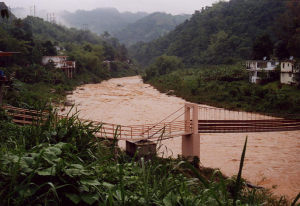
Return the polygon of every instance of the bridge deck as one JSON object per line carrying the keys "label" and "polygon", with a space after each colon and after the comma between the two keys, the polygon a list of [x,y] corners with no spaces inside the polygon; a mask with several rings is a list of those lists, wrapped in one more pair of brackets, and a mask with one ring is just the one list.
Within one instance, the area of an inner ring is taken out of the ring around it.
{"label": "bridge deck", "polygon": [[[132,140],[136,141],[145,140],[156,140],[161,139],[163,140],[168,139],[185,135],[188,135],[192,133],[186,132],[174,132],[172,133],[166,133],[164,134],[160,133],[152,136],[148,138],[147,136],[142,137],[144,136],[129,138],[131,137],[126,137],[116,138],[119,140]],[[106,135],[104,136],[98,133],[98,134],[95,135],[100,138],[114,139],[114,136],[112,135]]]}
{"label": "bridge deck", "polygon": [[300,130],[300,120],[298,119],[269,119],[265,120],[199,120],[198,129],[199,133],[234,133],[255,132],[268,132],[285,131],[289,131]]}
{"label": "bridge deck", "polygon": [[[204,133],[234,133],[257,132],[267,132],[290,131],[300,130],[300,119],[290,119],[270,118],[266,119],[252,120],[253,119],[239,120],[235,119],[229,120],[197,120],[196,123],[191,120],[186,121],[182,120],[174,120],[170,122],[161,122],[156,124],[138,125],[134,125],[128,126],[112,124],[95,121],[80,119],[81,121],[89,123],[92,122],[92,127],[100,126],[101,128],[99,132],[95,135],[98,137],[105,137],[111,139],[116,135],[118,140],[129,140],[162,139],[166,139],[180,136],[190,134],[193,132]],[[7,114],[13,117],[13,121],[18,124],[24,125],[29,124],[42,124],[47,118],[50,112],[45,112],[25,109],[4,105],[2,107],[6,110]],[[57,115],[58,118],[68,118],[66,117]]]}

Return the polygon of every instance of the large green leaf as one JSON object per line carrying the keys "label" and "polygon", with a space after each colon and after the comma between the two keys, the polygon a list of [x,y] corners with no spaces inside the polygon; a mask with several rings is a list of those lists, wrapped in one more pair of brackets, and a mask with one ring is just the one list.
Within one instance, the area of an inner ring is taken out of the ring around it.
{"label": "large green leaf", "polygon": [[111,190],[112,189],[116,186],[107,182],[103,182],[103,186],[104,186]]}
{"label": "large green leaf", "polygon": [[72,176],[70,177],[81,175],[81,170],[79,169],[65,169],[65,173],[69,176]]}
{"label": "large green leaf", "polygon": [[166,205],[164,206],[172,206],[177,204],[177,196],[175,194],[170,193],[163,199],[163,203]]}
{"label": "large green leaf", "polygon": [[53,146],[56,148],[58,148],[62,150],[67,148],[70,147],[70,144],[62,142],[60,142],[55,145]]}
{"label": "large green leaf", "polygon": [[35,194],[36,192],[39,188],[39,187],[33,184],[31,185],[30,186],[23,189],[19,191],[19,194],[22,196],[29,197]]}
{"label": "large green leaf", "polygon": [[78,194],[72,193],[66,193],[65,195],[72,201],[76,204],[78,204],[81,200],[80,196],[76,195]]}
{"label": "large green leaf", "polygon": [[79,169],[84,169],[84,167],[82,165],[78,164],[72,164],[71,163],[70,168]]}
{"label": "large green leaf", "polygon": [[95,180],[80,180],[81,183],[85,185],[95,186],[100,185],[101,185],[99,181]]}
{"label": "large green leaf", "polygon": [[23,168],[27,168],[33,166],[35,163],[35,161],[33,157],[22,157],[20,161],[20,166]]}
{"label": "large green leaf", "polygon": [[97,193],[91,194],[88,193],[80,195],[81,199],[90,205],[94,203],[95,201],[99,200],[99,195]]}
{"label": "large green leaf", "polygon": [[44,176],[49,176],[53,175],[53,177],[56,173],[56,167],[54,166],[40,171],[37,171],[38,174]]}
{"label": "large green leaf", "polygon": [[45,149],[45,153],[52,153],[57,156],[61,155],[62,152],[61,149],[60,149],[56,147],[50,147]]}

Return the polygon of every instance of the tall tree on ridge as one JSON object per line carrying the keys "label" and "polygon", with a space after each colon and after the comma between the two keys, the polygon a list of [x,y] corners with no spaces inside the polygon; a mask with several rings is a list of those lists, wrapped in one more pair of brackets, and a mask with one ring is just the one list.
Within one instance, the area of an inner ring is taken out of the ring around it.
{"label": "tall tree on ridge", "polygon": [[[281,59],[288,58],[290,54],[297,58],[300,58],[300,0],[290,0],[292,1],[288,1],[286,5],[287,9],[285,13],[280,15],[274,25],[274,29],[277,36],[280,40],[277,44],[276,50],[276,54],[281,54],[283,55],[279,56]],[[283,50],[287,50],[289,52],[287,52]]]}

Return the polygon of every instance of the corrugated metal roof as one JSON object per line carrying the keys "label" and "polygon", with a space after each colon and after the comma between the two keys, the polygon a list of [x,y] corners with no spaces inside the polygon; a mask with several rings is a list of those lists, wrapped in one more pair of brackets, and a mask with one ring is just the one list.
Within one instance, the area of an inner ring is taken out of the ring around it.
{"label": "corrugated metal roof", "polygon": [[0,57],[9,56],[11,56],[13,54],[18,54],[21,52],[4,52],[0,51]]}

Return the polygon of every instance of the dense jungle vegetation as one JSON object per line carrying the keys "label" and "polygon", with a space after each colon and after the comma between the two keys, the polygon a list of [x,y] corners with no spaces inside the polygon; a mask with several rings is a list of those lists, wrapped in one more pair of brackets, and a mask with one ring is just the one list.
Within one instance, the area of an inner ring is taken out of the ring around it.
{"label": "dense jungle vegetation", "polygon": [[[281,42],[273,29],[275,20],[279,14],[283,14],[286,9],[286,1],[252,0],[232,0],[228,2],[220,2],[211,7],[204,8],[200,11],[195,12],[190,20],[186,20],[183,24],[178,25],[175,29],[166,35],[153,41],[148,43],[140,42],[130,47],[129,49],[135,59],[143,65],[148,66],[154,62],[155,58],[164,54],[171,56],[176,56],[182,58],[182,62],[190,66],[209,64],[231,64],[240,60],[250,59],[253,44],[258,36],[259,37],[269,33],[271,41],[278,46],[284,46],[286,39]],[[291,28],[285,29],[281,27],[274,28],[280,33],[286,33]],[[293,25],[293,20],[286,18],[282,18],[286,23],[289,22]]]}
{"label": "dense jungle vegetation", "polygon": [[[249,84],[249,75],[243,60],[250,59],[261,60],[265,57],[271,59],[286,60],[292,55],[295,61],[294,69],[299,71],[300,45],[300,2],[295,0],[287,2],[277,1],[251,1],[237,1],[221,2],[210,8],[195,13],[193,17],[162,38],[153,41],[147,44],[141,43],[142,47],[135,45],[130,48],[140,48],[137,59],[148,65],[156,55],[164,54],[156,58],[152,64],[146,68],[144,80],[150,83],[164,93],[174,89],[176,95],[184,98],[189,101],[208,104],[231,109],[238,109],[263,113],[274,113],[279,114],[286,113],[295,114],[300,114],[300,99],[299,86],[280,85],[280,65],[277,69],[272,79],[267,79],[265,73],[261,73],[262,85]],[[147,58],[139,59],[145,54]]]}
{"label": "dense jungle vegetation", "polygon": [[[0,62],[1,70],[4,70],[5,74],[14,78],[14,83],[8,87],[5,87],[4,95],[5,101],[17,106],[29,101],[37,101],[46,97],[63,98],[65,90],[71,90],[76,86],[85,83],[97,83],[110,78],[132,75],[137,75],[139,72],[139,68],[129,56],[127,49],[124,45],[119,43],[117,39],[106,35],[100,36],[92,33],[88,30],[78,30],[73,28],[69,29],[65,27],[45,21],[41,18],[29,16],[23,20],[12,16],[8,19],[3,19],[0,29],[0,47],[2,51],[17,52],[21,52],[10,57],[1,57]],[[52,56],[55,55],[62,55],[69,56],[67,60],[76,61],[76,74],[73,79],[68,79],[62,70],[56,69],[53,64],[41,65],[42,56]],[[52,95],[49,89],[53,89],[57,92]],[[103,61],[110,61],[109,65]]]}
{"label": "dense jungle vegetation", "polygon": [[[182,69],[180,59],[177,59],[177,65],[174,65],[176,61],[170,59],[176,59],[176,57],[163,56],[156,59],[154,64],[149,67],[146,71],[145,81],[156,87],[160,91],[166,93],[171,90],[175,90],[171,94],[181,97],[191,102],[206,104],[229,109],[238,110],[243,110],[251,112],[270,113],[279,115],[290,114],[300,114],[300,95],[299,88],[294,86],[280,84],[280,81],[265,81],[266,83],[262,85],[249,83],[249,75],[243,63],[232,65],[219,65],[203,66],[197,69]],[[167,72],[163,69],[154,70],[156,66],[162,64],[174,69]],[[288,118],[293,118],[293,116],[284,116]],[[154,72],[157,71],[159,75]],[[279,78],[279,72],[277,78]]]}
{"label": "dense jungle vegetation", "polygon": [[155,12],[151,14],[144,12],[130,13],[132,12],[120,12],[114,8],[98,8],[90,11],[78,10],[73,13],[65,11],[59,13],[59,18],[62,19],[65,24],[75,28],[79,29],[83,28],[83,24],[88,24],[89,29],[94,32],[100,35],[107,32],[117,39],[122,43],[128,46],[140,41],[148,42],[161,36],[162,36],[172,30],[178,25],[191,17],[191,15],[173,15],[160,12]]}
{"label": "dense jungle vegetation", "polygon": [[191,15],[177,15],[173,16],[173,15],[160,12],[155,12],[151,14],[130,24],[120,31],[113,33],[113,36],[119,39],[123,43],[127,46],[129,46],[137,42],[141,41],[145,42],[149,42],[168,33],[170,31],[174,29],[175,27],[191,17]]}

